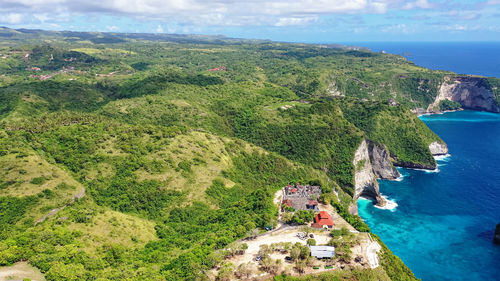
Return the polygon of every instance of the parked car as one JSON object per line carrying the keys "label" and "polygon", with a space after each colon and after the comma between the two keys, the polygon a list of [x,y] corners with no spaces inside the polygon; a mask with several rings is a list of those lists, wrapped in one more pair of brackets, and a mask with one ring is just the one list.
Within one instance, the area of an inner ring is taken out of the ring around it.
{"label": "parked car", "polygon": [[300,233],[297,233],[297,237],[302,240],[305,240],[307,237],[305,233],[302,232],[298,232]]}
{"label": "parked car", "polygon": [[314,238],[314,234],[310,233],[312,234],[309,234],[310,239],[311,238]]}
{"label": "parked car", "polygon": [[255,261],[260,261],[262,258],[262,256],[257,256],[255,259]]}

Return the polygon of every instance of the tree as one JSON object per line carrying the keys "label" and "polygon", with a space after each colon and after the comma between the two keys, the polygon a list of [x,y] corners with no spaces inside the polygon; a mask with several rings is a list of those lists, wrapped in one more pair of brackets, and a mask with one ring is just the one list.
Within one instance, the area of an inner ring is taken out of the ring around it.
{"label": "tree", "polygon": [[231,257],[235,255],[240,255],[244,254],[245,250],[248,249],[248,245],[245,243],[241,243],[233,242],[235,243],[231,243],[225,250],[228,257]]}
{"label": "tree", "polygon": [[309,247],[305,246],[306,245],[301,245],[300,249],[300,253],[299,258],[301,259],[305,259],[310,256],[310,251]]}
{"label": "tree", "polygon": [[316,240],[311,238],[312,239],[308,239],[307,241],[307,245],[314,246],[316,245]]}
{"label": "tree", "polygon": [[295,268],[295,269],[298,273],[303,274],[305,271],[306,266],[306,262],[303,260],[297,260],[297,261],[294,268]]}
{"label": "tree", "polygon": [[232,280],[232,278],[234,270],[234,265],[231,263],[227,263],[223,265],[222,265],[219,271],[217,278],[218,281],[228,281]]}
{"label": "tree", "polygon": [[282,265],[282,263],[281,259],[279,259],[273,260],[270,256],[266,256],[262,258],[261,262],[261,266],[262,270],[270,274],[274,275],[278,273],[281,269]]}
{"label": "tree", "polygon": [[257,238],[255,237],[258,236],[260,232],[259,229],[255,228],[253,229],[252,229],[247,232],[247,236],[252,239],[253,239]]}
{"label": "tree", "polygon": [[206,257],[204,264],[208,265],[210,269],[214,267],[222,261],[224,257],[224,253],[222,251],[218,250],[211,253]]}
{"label": "tree", "polygon": [[312,221],[314,217],[314,211],[312,210],[299,210],[295,212],[291,220],[291,222],[293,222],[299,224],[306,224]]}
{"label": "tree", "polygon": [[268,246],[270,245],[263,244],[265,245],[260,245],[258,253],[258,255],[263,257],[266,256],[267,256],[272,253],[272,249]]}
{"label": "tree", "polygon": [[290,252],[290,257],[294,260],[295,260],[299,259],[300,255],[300,248],[296,247],[293,247]]}
{"label": "tree", "polygon": [[59,281],[68,280],[80,280],[85,279],[85,267],[81,264],[69,264],[67,265],[60,262],[56,262],[50,269],[46,274],[46,278],[49,280]]}
{"label": "tree", "polygon": [[293,215],[294,214],[289,212],[285,212],[281,214],[281,220],[286,223],[290,223],[292,219]]}
{"label": "tree", "polygon": [[245,252],[248,248],[248,244],[246,243],[241,243],[239,248],[240,250],[240,254],[244,254]]}
{"label": "tree", "polygon": [[243,263],[239,265],[235,272],[235,275],[239,278],[247,278],[247,279],[254,273],[255,269],[255,267],[253,263],[249,262],[247,263]]}

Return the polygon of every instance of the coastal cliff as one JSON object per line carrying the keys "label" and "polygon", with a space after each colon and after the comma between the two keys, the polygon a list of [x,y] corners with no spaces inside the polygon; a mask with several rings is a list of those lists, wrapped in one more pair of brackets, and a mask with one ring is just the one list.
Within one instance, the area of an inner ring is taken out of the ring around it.
{"label": "coastal cliff", "polygon": [[[400,176],[399,172],[394,166],[389,152],[385,146],[369,140],[364,139],[358,147],[353,160],[353,164],[355,168],[354,180],[355,188],[353,199],[354,199],[349,209],[351,213],[358,214],[357,201],[361,196],[369,198],[374,200],[378,206],[384,207],[387,202],[381,195],[377,179],[395,179]],[[433,156],[444,155],[448,153],[447,144],[435,141],[429,145],[429,150]],[[405,163],[399,166],[409,168],[432,169],[436,168],[413,163]]]}
{"label": "coastal cliff", "polygon": [[399,172],[395,169],[390,160],[388,151],[384,146],[369,140],[363,140],[362,142],[356,150],[353,162],[355,169],[355,190],[353,198],[354,200],[350,207],[350,212],[356,214],[358,213],[357,205],[357,201],[361,196],[365,196],[376,201],[376,205],[381,206],[385,206],[387,202],[381,195],[379,189],[378,178],[385,179],[395,179],[399,176]]}
{"label": "coastal cliff", "polygon": [[[447,100],[459,103],[463,109],[467,109],[499,113],[500,109],[499,105],[491,88],[486,79],[481,77],[463,76],[452,77],[448,76],[440,86],[438,93],[434,102],[428,106],[427,111],[429,113],[436,113],[441,111],[440,106],[441,101]],[[420,113],[422,111],[416,111]]]}
{"label": "coastal cliff", "polygon": [[[398,161],[396,157],[395,165],[399,167],[407,168],[412,169],[417,169],[432,170],[436,169],[437,165],[435,161],[433,165],[427,164],[418,163],[410,162],[406,162]],[[435,142],[430,143],[428,147],[430,152],[433,156],[437,156],[446,155],[448,152],[448,148],[446,144],[442,142],[438,141],[433,141]]]}
{"label": "coastal cliff", "polygon": [[445,155],[448,153],[448,149],[446,144],[445,143],[437,142],[433,142],[429,145],[429,149],[432,155],[434,156]]}

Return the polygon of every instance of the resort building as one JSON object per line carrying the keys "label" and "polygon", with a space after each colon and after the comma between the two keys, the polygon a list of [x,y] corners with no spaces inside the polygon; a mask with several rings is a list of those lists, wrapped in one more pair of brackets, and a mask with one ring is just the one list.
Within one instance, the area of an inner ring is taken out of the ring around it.
{"label": "resort building", "polygon": [[282,206],[292,208],[296,210],[308,210],[319,211],[318,207],[318,203],[317,199],[321,196],[321,186],[316,186],[302,185],[298,183],[294,185],[288,185],[283,188],[283,195]]}
{"label": "resort building", "polygon": [[311,256],[319,259],[326,258],[333,258],[335,255],[335,247],[331,246],[310,246]]}
{"label": "resort building", "polygon": [[315,215],[314,222],[311,226],[311,227],[318,228],[332,228],[334,225],[333,219],[329,213],[325,211],[322,211]]}

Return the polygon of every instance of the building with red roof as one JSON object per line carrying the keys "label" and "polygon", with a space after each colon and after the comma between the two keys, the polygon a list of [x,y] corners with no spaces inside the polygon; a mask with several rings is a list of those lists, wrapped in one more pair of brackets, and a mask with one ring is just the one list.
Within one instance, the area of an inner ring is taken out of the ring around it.
{"label": "building with red roof", "polygon": [[323,226],[317,223],[312,223],[311,226],[313,228],[319,228],[319,229],[323,228]]}
{"label": "building with red roof", "polygon": [[334,223],[332,218],[330,214],[328,212],[324,211],[320,211],[315,217],[314,220],[315,223],[311,226],[316,227],[318,226],[330,228],[333,227]]}
{"label": "building with red roof", "polygon": [[282,203],[283,205],[288,207],[292,207],[292,200],[288,199],[286,199],[282,201]]}
{"label": "building with red roof", "polygon": [[307,204],[306,203],[306,208],[308,209],[315,210],[317,208],[318,204],[319,203],[315,200],[309,200]]}

